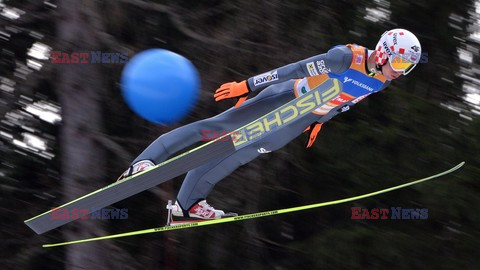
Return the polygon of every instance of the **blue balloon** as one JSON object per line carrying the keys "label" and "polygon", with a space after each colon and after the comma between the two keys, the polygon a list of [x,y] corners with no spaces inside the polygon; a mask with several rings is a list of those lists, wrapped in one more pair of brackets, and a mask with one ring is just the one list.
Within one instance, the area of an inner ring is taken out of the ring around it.
{"label": "blue balloon", "polygon": [[133,111],[145,119],[152,122],[165,125],[175,123],[185,117],[195,104],[197,99],[200,80],[197,70],[191,62],[182,56],[171,51],[160,49],[150,49],[140,53],[133,57],[125,67],[122,74],[122,93],[126,102]]}

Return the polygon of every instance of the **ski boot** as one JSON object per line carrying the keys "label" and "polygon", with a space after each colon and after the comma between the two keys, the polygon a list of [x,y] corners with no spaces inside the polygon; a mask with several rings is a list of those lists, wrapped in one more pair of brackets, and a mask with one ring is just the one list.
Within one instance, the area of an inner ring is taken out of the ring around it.
{"label": "ski boot", "polygon": [[151,161],[149,160],[142,160],[140,161],[139,161],[130,166],[129,167],[116,181],[117,182],[121,181],[126,178],[131,176],[132,175],[137,173],[148,169],[156,165]]}
{"label": "ski boot", "polygon": [[172,204],[172,215],[178,217],[188,217],[202,219],[216,219],[235,216],[239,214],[230,212],[226,214],[224,211],[215,209],[206,202],[206,200],[201,200],[189,209],[185,211],[179,204],[177,200],[173,206]]}

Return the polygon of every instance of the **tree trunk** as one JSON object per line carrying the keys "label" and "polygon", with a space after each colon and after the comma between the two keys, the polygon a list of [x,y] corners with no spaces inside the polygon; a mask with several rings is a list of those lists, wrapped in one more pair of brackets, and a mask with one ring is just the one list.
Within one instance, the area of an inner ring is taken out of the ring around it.
{"label": "tree trunk", "polygon": [[[105,183],[98,183],[103,179],[106,163],[105,150],[97,145],[94,134],[100,131],[102,125],[101,92],[104,87],[99,64],[70,63],[72,64],[57,64],[57,91],[62,108],[63,122],[61,129],[61,168],[64,199],[69,201],[98,188]],[[57,24],[58,45],[53,49],[69,53],[74,52],[86,52],[98,50],[98,43],[95,37],[95,30],[86,18],[87,11],[83,1],[71,0],[67,0],[59,2],[59,11],[61,15]],[[105,269],[112,266],[112,258],[108,251],[108,242],[95,242],[91,243],[67,246],[66,252],[66,269]],[[90,237],[105,234],[98,220],[77,220],[63,228],[63,235],[66,241]]]}

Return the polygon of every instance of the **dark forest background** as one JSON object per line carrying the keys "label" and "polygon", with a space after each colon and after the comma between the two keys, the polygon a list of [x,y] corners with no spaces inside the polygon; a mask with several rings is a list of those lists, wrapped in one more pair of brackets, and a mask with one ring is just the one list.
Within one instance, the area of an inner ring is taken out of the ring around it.
{"label": "dark forest background", "polygon": [[[480,269],[479,189],[480,82],[478,78],[479,38],[471,34],[478,32],[479,6],[471,0],[448,1],[286,1],[282,0],[262,1],[240,0],[236,1],[48,0],[0,1],[0,152],[0,266],[5,269]],[[336,44],[357,43],[372,49],[384,30],[399,27],[408,29],[417,35],[428,55],[428,63],[418,65],[410,75],[394,81],[388,89],[366,99],[350,111],[325,124],[313,148],[308,150],[303,148],[304,135],[281,150],[261,157],[239,169],[218,185],[208,200],[213,206],[242,214],[297,206],[359,195],[434,174],[466,160],[465,168],[434,181],[371,198],[330,207],[236,223],[48,249],[42,248],[44,244],[136,230],[164,225],[166,218],[165,201],[174,199],[181,182],[179,178],[116,204],[115,208],[128,208],[129,217],[125,220],[79,220],[43,235],[37,235],[23,224],[24,220],[113,182],[136,155],[158,136],[178,126],[218,114],[234,104],[230,101],[215,103],[212,97],[214,90],[224,82],[243,79],[326,51]],[[193,112],[177,126],[160,126],[142,120],[127,107],[121,96],[119,81],[124,64],[52,64],[48,51],[79,52],[99,51],[128,53],[129,57],[147,48],[163,48],[185,55],[199,70],[202,81],[200,98]],[[368,208],[425,208],[429,210],[427,220],[350,220],[352,206]],[[35,49],[45,57],[35,56]]]}

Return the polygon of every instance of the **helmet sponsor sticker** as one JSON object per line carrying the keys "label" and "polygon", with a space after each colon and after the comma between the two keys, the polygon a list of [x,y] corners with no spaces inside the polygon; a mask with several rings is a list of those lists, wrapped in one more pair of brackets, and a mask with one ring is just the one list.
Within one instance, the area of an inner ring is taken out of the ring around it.
{"label": "helmet sponsor sticker", "polygon": [[388,46],[386,41],[385,40],[382,44],[386,53],[390,56],[392,55],[392,53],[389,47]]}
{"label": "helmet sponsor sticker", "polygon": [[396,45],[398,44],[397,35],[397,33],[394,33],[393,36],[393,44]]}

